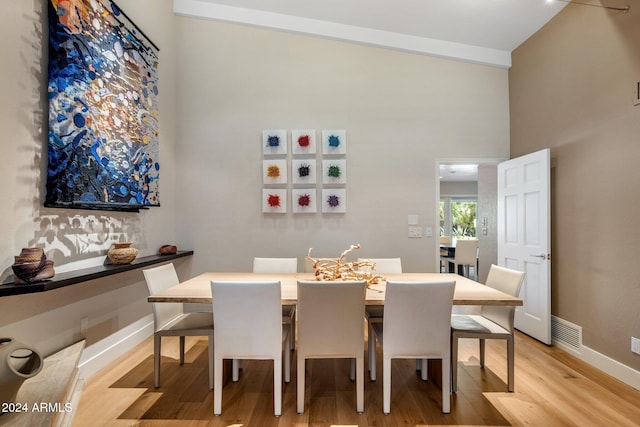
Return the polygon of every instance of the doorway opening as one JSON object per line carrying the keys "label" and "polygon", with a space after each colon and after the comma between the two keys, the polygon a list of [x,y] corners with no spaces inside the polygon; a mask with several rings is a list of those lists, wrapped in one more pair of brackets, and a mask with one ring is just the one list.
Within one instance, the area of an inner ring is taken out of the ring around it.
{"label": "doorway opening", "polygon": [[[439,159],[436,163],[436,171],[439,183],[438,187],[436,204],[438,217],[440,221],[440,236],[443,236],[443,241],[450,239],[450,245],[455,246],[456,241],[460,239],[478,239],[479,243],[478,258],[478,271],[473,273],[479,282],[485,282],[490,265],[497,262],[497,164],[503,159]],[[440,246],[436,252],[440,257]],[[436,265],[440,265],[439,258]]]}

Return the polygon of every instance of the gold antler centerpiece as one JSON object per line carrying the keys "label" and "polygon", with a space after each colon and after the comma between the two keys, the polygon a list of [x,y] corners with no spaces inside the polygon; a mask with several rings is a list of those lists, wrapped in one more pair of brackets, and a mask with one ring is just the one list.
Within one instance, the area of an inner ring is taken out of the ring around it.
{"label": "gold antler centerpiece", "polygon": [[375,268],[375,263],[369,260],[349,262],[344,262],[345,256],[354,250],[360,249],[360,244],[356,244],[342,252],[338,258],[311,258],[312,247],[309,250],[306,259],[312,262],[312,265],[315,271],[316,280],[321,281],[330,281],[341,280],[345,281],[354,280],[366,280],[368,285],[376,284],[382,281],[386,280],[383,276],[374,274]]}

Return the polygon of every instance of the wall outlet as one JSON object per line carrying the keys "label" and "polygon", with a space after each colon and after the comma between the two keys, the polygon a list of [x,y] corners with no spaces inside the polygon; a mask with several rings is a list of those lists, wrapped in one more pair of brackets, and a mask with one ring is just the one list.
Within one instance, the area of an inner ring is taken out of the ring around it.
{"label": "wall outlet", "polygon": [[640,354],[640,339],[635,337],[631,337],[631,350],[633,353]]}
{"label": "wall outlet", "polygon": [[422,228],[420,227],[409,227],[408,230],[408,237],[411,238],[421,238],[422,236]]}

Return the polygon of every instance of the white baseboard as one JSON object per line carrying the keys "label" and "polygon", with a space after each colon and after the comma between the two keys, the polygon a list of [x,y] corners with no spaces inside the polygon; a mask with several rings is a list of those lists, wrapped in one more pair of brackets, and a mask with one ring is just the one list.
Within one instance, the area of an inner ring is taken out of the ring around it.
{"label": "white baseboard", "polygon": [[85,348],[79,361],[80,379],[86,379],[118,358],[149,337],[153,335],[153,315],[150,314],[104,339]]}
{"label": "white baseboard", "polygon": [[582,344],[579,351],[558,341],[553,340],[553,344],[598,369],[613,377],[640,391],[640,371],[636,370],[625,365]]}

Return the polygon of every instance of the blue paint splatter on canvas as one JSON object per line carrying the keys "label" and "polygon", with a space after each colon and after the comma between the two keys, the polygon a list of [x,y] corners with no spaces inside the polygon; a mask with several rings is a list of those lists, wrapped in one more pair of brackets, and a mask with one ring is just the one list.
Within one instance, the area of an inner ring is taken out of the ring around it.
{"label": "blue paint splatter on canvas", "polygon": [[63,206],[74,203],[159,205],[159,192],[158,107],[157,103],[158,85],[158,50],[114,4],[107,0],[61,2],[49,0],[49,71],[48,75],[49,131],[47,194],[45,202],[46,206]]}

